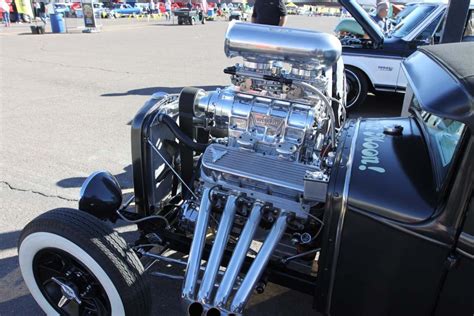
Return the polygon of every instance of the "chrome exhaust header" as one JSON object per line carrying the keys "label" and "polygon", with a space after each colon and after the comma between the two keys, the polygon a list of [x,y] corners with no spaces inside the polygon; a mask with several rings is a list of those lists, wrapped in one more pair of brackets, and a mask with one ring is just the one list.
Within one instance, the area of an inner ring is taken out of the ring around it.
{"label": "chrome exhaust header", "polygon": [[210,303],[212,291],[213,291],[215,281],[223,254],[225,250],[234,219],[237,204],[236,206],[237,196],[229,195],[220,221],[216,237],[207,264],[206,268],[197,297],[198,301],[204,304]]}
{"label": "chrome exhaust header", "polygon": [[231,312],[240,314],[242,311],[257,283],[261,277],[271,256],[287,227],[288,212],[282,212],[273,226],[269,234],[253,262],[242,283],[236,293],[230,307]]}
{"label": "chrome exhaust header", "polygon": [[186,270],[184,284],[183,282],[182,298],[191,302],[195,301],[195,296],[197,280],[199,275],[202,253],[205,245],[209,218],[212,206],[212,204],[208,197],[211,191],[211,188],[205,188],[202,195],[202,199],[200,204],[199,213],[189,254]]}
{"label": "chrome exhaust header", "polygon": [[260,222],[263,204],[256,202],[253,207],[246,224],[240,235],[239,240],[235,248],[234,253],[229,263],[223,278],[221,282],[215,297],[214,305],[220,308],[225,308],[226,303],[232,291],[236,279],[242,266],[251,243],[256,230]]}
{"label": "chrome exhaust header", "polygon": [[[220,219],[212,248],[201,280],[199,280],[202,256],[205,244],[212,204],[209,198],[212,189],[204,188],[200,207],[186,269],[182,292],[182,297],[187,308],[188,316],[198,316],[205,315],[209,316],[241,314],[250,296],[261,277],[274,251],[285,231],[287,226],[287,220],[290,213],[281,211],[246,275],[239,286],[237,280],[240,272],[261,219],[264,205],[260,202],[255,202],[248,218],[241,232],[236,246],[224,273],[220,271],[221,263],[233,225],[237,208],[237,196],[231,194],[227,196],[227,200]],[[216,283],[220,283],[214,297],[213,294]],[[218,276],[223,274],[221,281]],[[233,296],[232,302],[228,299]],[[231,294],[236,289],[235,295]]]}

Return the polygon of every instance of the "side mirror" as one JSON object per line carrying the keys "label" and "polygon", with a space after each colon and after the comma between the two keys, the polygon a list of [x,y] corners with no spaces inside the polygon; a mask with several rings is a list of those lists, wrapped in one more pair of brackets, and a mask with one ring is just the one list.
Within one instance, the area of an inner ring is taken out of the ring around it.
{"label": "side mirror", "polygon": [[79,208],[81,210],[89,213],[100,219],[107,219],[115,221],[117,215],[116,212],[121,206],[123,198],[121,189],[118,181],[109,171],[97,171],[90,175],[83,184],[80,191]]}

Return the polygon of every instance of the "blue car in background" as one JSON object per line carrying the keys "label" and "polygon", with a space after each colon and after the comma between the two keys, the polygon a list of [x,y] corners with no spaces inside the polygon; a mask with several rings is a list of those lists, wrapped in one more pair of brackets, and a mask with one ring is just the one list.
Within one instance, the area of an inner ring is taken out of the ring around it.
{"label": "blue car in background", "polygon": [[137,7],[133,7],[129,4],[114,4],[114,5],[110,13],[111,13],[112,16],[117,17],[121,16],[122,15],[128,15],[141,14],[141,9]]}
{"label": "blue car in background", "polygon": [[71,11],[70,10],[70,6],[62,3],[57,3],[53,5],[55,6],[54,7],[55,13],[62,14],[67,17],[68,17]]}

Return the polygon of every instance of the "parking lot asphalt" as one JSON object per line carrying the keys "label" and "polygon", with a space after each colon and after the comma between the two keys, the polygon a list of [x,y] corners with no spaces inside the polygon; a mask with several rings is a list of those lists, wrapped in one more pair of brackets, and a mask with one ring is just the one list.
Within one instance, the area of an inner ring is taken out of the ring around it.
{"label": "parking lot asphalt", "polygon": [[[105,168],[116,175],[124,189],[130,191],[133,186],[131,175],[130,130],[129,124],[134,115],[151,94],[158,91],[177,93],[185,86],[195,86],[210,89],[229,84],[229,79],[221,70],[237,61],[226,59],[223,50],[223,39],[227,25],[225,21],[210,22],[204,25],[180,26],[164,21],[153,21],[123,19],[103,22],[104,26],[100,33],[81,34],[81,20],[68,20],[69,34],[31,35],[27,24],[0,30],[0,92],[1,98],[0,129],[0,315],[29,315],[41,313],[22,280],[17,261],[16,243],[22,228],[31,219],[53,207],[76,207],[80,185],[91,172]],[[311,309],[311,297],[276,286],[270,286],[264,294],[252,297],[248,315],[305,315],[314,314]],[[153,284],[153,310],[156,315],[180,315],[180,282],[157,279]],[[352,112],[351,116],[394,116],[399,113],[402,99],[399,95],[368,96],[366,104]],[[330,17],[312,17],[290,16],[288,26],[331,32],[339,19]]]}

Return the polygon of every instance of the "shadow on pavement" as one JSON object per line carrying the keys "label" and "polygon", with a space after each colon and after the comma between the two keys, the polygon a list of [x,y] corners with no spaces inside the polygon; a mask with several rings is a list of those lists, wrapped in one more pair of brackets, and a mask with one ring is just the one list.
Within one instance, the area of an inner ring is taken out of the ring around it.
{"label": "shadow on pavement", "polygon": [[[0,233],[0,239],[1,241],[0,246],[0,250],[4,250],[12,248],[14,248],[17,246],[17,242],[20,235],[20,231],[12,231],[10,232]],[[0,275],[1,273],[1,268],[0,270]]]}
{"label": "shadow on pavement", "polygon": [[[128,189],[133,188],[133,182],[132,165],[130,164],[124,168],[122,173],[114,175],[117,179],[122,189]],[[70,178],[62,179],[55,184],[58,186],[64,188],[74,188],[81,187],[83,183],[87,177],[72,177]]]}
{"label": "shadow on pavement", "polygon": [[[130,90],[126,92],[110,93],[103,94],[100,96],[107,97],[112,97],[132,95],[145,95],[150,96],[155,93],[158,92],[163,92],[171,94],[178,93],[185,87],[147,87],[149,88],[145,88]],[[212,90],[214,90],[218,88],[222,88],[222,86],[219,86],[213,85],[211,86],[198,86],[195,88],[199,88],[207,91]]]}
{"label": "shadow on pavement", "polygon": [[0,315],[43,315],[43,313],[30,294],[23,280],[18,263],[18,256],[16,256],[0,259]]}

